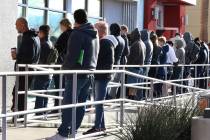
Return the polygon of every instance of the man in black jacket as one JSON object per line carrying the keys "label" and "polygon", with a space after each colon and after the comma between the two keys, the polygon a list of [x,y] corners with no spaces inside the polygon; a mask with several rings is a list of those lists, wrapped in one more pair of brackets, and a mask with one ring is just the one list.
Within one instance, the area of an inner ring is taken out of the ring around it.
{"label": "man in black jacket", "polygon": [[[64,61],[63,68],[65,70],[95,70],[96,68],[98,58],[99,48],[99,39],[97,33],[92,24],[88,23],[86,11],[79,9],[74,12],[75,25],[75,29],[72,32],[68,41],[67,55],[66,56]],[[48,140],[66,140],[71,132],[73,131],[71,130],[72,120],[72,109],[68,108],[70,109],[63,109],[62,112],[62,123],[58,129],[58,134],[49,138],[46,139]],[[77,101],[80,103],[86,102],[88,95],[88,90],[90,86],[91,82],[91,77],[89,74],[85,74],[81,75],[78,75],[77,86]],[[65,75],[65,91],[63,99],[63,105],[72,104],[73,102],[72,96],[73,82],[72,75]],[[85,113],[85,107],[78,107],[76,110],[76,118],[77,116],[76,122],[72,122],[76,123],[76,128],[77,130],[80,126],[82,121]]]}
{"label": "man in black jacket", "polygon": [[[16,28],[18,32],[22,34],[22,39],[19,47],[16,54],[13,54],[13,59],[16,60],[16,64],[37,64],[40,56],[40,41],[35,32],[30,30],[29,29],[27,20],[24,18],[18,18],[16,22]],[[19,111],[23,111],[24,109],[24,94],[20,94],[19,96],[18,94],[18,106],[17,110]],[[24,76],[20,76],[19,79],[19,84],[18,91],[24,91],[25,89],[25,78]],[[13,94],[13,100],[12,111],[15,111],[15,88],[14,86],[12,96]],[[30,88],[31,81],[32,83],[32,78],[33,77],[29,76],[28,84]],[[19,68],[19,71],[23,71],[26,69],[24,68]]]}

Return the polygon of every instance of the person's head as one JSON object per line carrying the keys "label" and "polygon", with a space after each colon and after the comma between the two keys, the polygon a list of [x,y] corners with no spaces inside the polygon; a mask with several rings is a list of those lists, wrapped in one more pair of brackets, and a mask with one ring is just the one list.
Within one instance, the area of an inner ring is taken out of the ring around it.
{"label": "person's head", "polygon": [[72,25],[70,21],[66,18],[65,18],[61,20],[60,23],[60,28],[62,32],[68,31],[67,30],[72,28]]}
{"label": "person's head", "polygon": [[154,45],[158,46],[158,36],[154,33],[155,34],[150,34],[150,38],[152,42]]}
{"label": "person's head", "polygon": [[121,31],[120,25],[116,23],[114,23],[110,25],[110,31],[111,35],[118,36],[120,35]]}
{"label": "person's head", "polygon": [[22,17],[20,19],[19,17],[16,21],[15,26],[16,24],[16,29],[18,32],[19,33],[23,33],[29,30],[28,25],[28,23],[26,19]]}
{"label": "person's head", "polygon": [[210,51],[210,42],[207,44],[209,49]]}
{"label": "person's head", "polygon": [[108,23],[104,21],[100,21],[98,22],[94,25],[95,27],[98,31],[99,37],[100,39],[106,36],[107,34],[108,36]]}
{"label": "person's head", "polygon": [[166,43],[166,37],[162,36],[158,38],[158,42],[160,46],[161,47],[165,45]]}
{"label": "person's head", "polygon": [[74,12],[75,27],[79,27],[79,26],[88,22],[87,16],[87,12],[83,9],[79,9]]}
{"label": "person's head", "polygon": [[38,35],[41,40],[43,39],[47,39],[49,37],[50,31],[50,27],[47,25],[43,25],[39,27],[39,31]]}
{"label": "person's head", "polygon": [[127,26],[125,25],[121,25],[121,33],[124,34],[128,34],[129,31]]}
{"label": "person's head", "polygon": [[176,33],[175,36],[176,37],[181,37],[181,34],[180,33]]}
{"label": "person's head", "polygon": [[169,41],[165,42],[170,45],[172,48],[174,45],[175,44],[171,41]]}
{"label": "person's head", "polygon": [[184,44],[182,40],[175,40],[175,45],[177,49],[180,48],[181,48],[185,45]]}

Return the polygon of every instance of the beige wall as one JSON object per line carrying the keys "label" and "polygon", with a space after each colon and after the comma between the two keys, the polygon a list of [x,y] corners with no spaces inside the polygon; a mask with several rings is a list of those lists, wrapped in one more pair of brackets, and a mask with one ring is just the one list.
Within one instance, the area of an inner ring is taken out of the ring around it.
{"label": "beige wall", "polygon": [[[192,33],[194,37],[196,37],[200,36],[200,26],[201,26],[200,22],[201,12],[201,3],[200,5],[201,0],[197,0],[197,2],[196,6],[187,6],[186,9],[186,13],[188,16],[188,25],[186,25],[186,31],[188,31]],[[210,37],[210,15],[209,17],[209,39]],[[210,7],[209,9],[209,14],[210,12]]]}

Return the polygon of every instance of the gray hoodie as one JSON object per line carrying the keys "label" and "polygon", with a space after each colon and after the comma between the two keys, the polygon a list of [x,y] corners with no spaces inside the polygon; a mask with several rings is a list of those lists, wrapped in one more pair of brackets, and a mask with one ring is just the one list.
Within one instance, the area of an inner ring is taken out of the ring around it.
{"label": "gray hoodie", "polygon": [[198,56],[200,48],[194,43],[192,34],[189,32],[185,32],[183,37],[186,43],[185,52],[185,64],[190,64],[195,62],[198,58]]}
{"label": "gray hoodie", "polygon": [[179,64],[185,64],[185,53],[184,44],[182,40],[175,40],[176,47],[176,51],[175,51],[177,59],[178,57]]}
{"label": "gray hoodie", "polygon": [[146,65],[150,65],[152,60],[153,52],[153,45],[150,39],[149,31],[145,29],[141,31],[141,39],[144,43],[146,47],[146,54],[144,64]]}

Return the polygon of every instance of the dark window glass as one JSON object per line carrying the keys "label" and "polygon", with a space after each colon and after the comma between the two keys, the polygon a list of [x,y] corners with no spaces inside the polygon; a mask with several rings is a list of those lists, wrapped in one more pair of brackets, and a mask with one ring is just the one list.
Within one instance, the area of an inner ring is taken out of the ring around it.
{"label": "dark window glass", "polygon": [[64,10],[64,1],[62,0],[49,0],[49,8],[51,9],[60,10]]}
{"label": "dark window glass", "polygon": [[44,10],[41,10],[29,8],[28,10],[28,14],[27,18],[29,23],[29,27],[34,29],[38,29],[40,25],[44,24]]}

